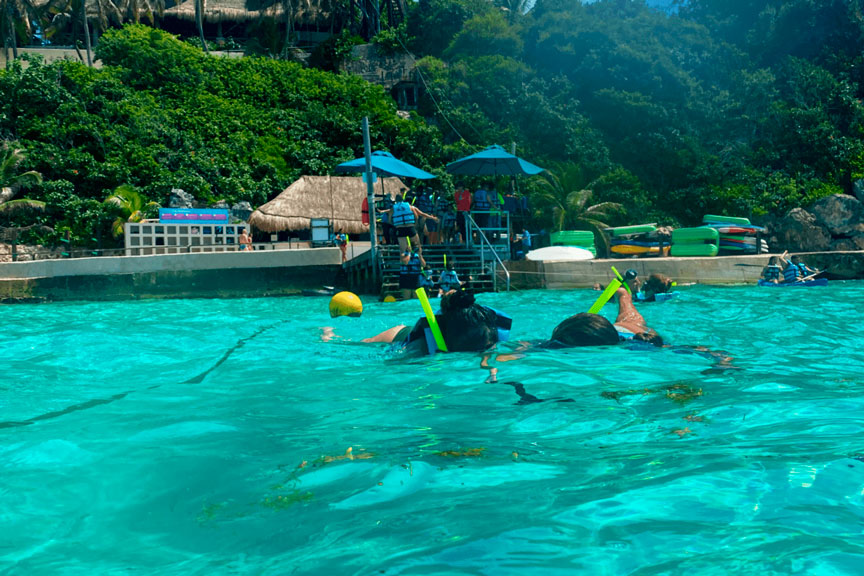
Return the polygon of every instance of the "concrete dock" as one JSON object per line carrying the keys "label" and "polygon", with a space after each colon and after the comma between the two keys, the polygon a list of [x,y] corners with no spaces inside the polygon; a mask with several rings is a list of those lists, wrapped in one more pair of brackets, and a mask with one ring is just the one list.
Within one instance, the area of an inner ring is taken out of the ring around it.
{"label": "concrete dock", "polygon": [[341,269],[341,254],[337,247],[328,248],[239,252],[106,257],[42,260],[0,264],[0,299],[8,302],[36,300],[116,300],[146,298],[236,297],[275,296],[298,294],[305,289],[319,289],[324,285],[332,285]]}

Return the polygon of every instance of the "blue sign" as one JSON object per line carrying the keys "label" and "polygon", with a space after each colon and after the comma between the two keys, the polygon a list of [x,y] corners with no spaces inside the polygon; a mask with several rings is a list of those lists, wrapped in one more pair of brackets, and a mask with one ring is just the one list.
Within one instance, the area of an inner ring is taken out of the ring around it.
{"label": "blue sign", "polygon": [[182,209],[160,208],[159,213],[159,222],[165,224],[193,224],[197,225],[206,224],[229,224],[229,210],[225,209]]}

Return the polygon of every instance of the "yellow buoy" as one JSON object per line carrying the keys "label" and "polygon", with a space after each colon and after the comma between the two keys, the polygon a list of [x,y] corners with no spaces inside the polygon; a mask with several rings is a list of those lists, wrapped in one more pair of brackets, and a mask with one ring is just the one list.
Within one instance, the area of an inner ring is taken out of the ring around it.
{"label": "yellow buoy", "polygon": [[388,303],[396,302],[396,300],[394,296],[388,294],[388,295],[384,297],[383,302]]}
{"label": "yellow buoy", "polygon": [[343,291],[336,294],[332,297],[329,306],[330,315],[332,319],[339,316],[360,317],[363,309],[361,299],[355,294],[347,291]]}

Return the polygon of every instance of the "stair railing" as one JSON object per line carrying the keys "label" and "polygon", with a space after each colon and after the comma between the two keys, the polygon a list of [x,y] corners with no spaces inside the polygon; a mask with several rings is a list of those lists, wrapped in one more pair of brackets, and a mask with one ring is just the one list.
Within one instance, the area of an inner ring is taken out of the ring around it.
{"label": "stair railing", "polygon": [[497,251],[473,218],[469,213],[465,212],[464,215],[466,223],[466,228],[467,236],[466,240],[469,245],[473,244],[472,240],[474,231],[481,240],[480,245],[481,265],[485,270],[485,254],[487,245],[495,260],[493,272],[493,289],[497,292],[497,266],[501,267],[505,274],[506,280],[506,291],[510,291],[510,274]]}

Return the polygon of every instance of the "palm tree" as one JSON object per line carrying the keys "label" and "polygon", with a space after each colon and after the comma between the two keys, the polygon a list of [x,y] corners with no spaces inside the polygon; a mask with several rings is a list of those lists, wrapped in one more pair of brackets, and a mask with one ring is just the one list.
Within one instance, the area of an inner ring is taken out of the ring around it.
{"label": "palm tree", "polygon": [[205,53],[209,53],[209,51],[204,37],[203,28],[203,16],[206,5],[206,0],[193,0],[195,9],[195,20],[203,50]]}
{"label": "palm tree", "polygon": [[134,187],[128,184],[124,184],[119,186],[114,190],[113,194],[106,199],[105,203],[115,208],[119,214],[112,224],[112,233],[115,238],[123,233],[125,222],[139,222],[161,206],[155,202],[150,202],[145,205],[143,197],[139,193]]}
{"label": "palm tree", "polygon": [[556,231],[564,230],[565,226],[569,228],[585,229],[593,232],[595,237],[595,245],[604,256],[609,254],[609,243],[602,229],[609,227],[607,222],[616,220],[627,212],[623,204],[612,202],[603,202],[596,204],[591,204],[594,195],[592,188],[600,182],[603,176],[589,180],[580,166],[573,164],[559,165],[556,171],[548,171],[542,174],[541,188],[536,198],[535,217],[548,220],[551,216],[552,225]]}
{"label": "palm tree", "polygon": [[[122,26],[124,19],[124,10],[128,10],[125,5],[120,4],[124,0],[55,0],[59,5],[50,12],[55,13],[49,27],[45,29],[46,37],[51,38],[68,30],[72,38],[72,42],[81,60],[92,66],[91,24],[95,35],[106,30],[111,26]],[[82,55],[78,46],[78,26],[83,27],[84,41],[86,56]]]}
{"label": "palm tree", "polygon": [[131,21],[135,23],[140,23],[143,14],[152,26],[156,26],[156,17],[163,18],[165,7],[165,0],[119,0],[118,7],[122,18],[127,21]]}
{"label": "palm tree", "polygon": [[49,0],[45,2],[37,2],[33,0],[0,0],[0,33],[3,37],[4,49],[8,61],[8,54],[11,49],[13,59],[18,58],[18,42],[21,38],[27,43],[33,36],[38,28],[47,24],[47,15],[56,10],[59,0]]}
{"label": "palm tree", "polygon": [[22,205],[36,202],[24,199],[18,200],[12,200],[19,191],[42,182],[42,175],[35,171],[29,171],[18,174],[18,167],[25,157],[23,149],[15,148],[7,142],[0,147],[0,207],[17,204]]}

